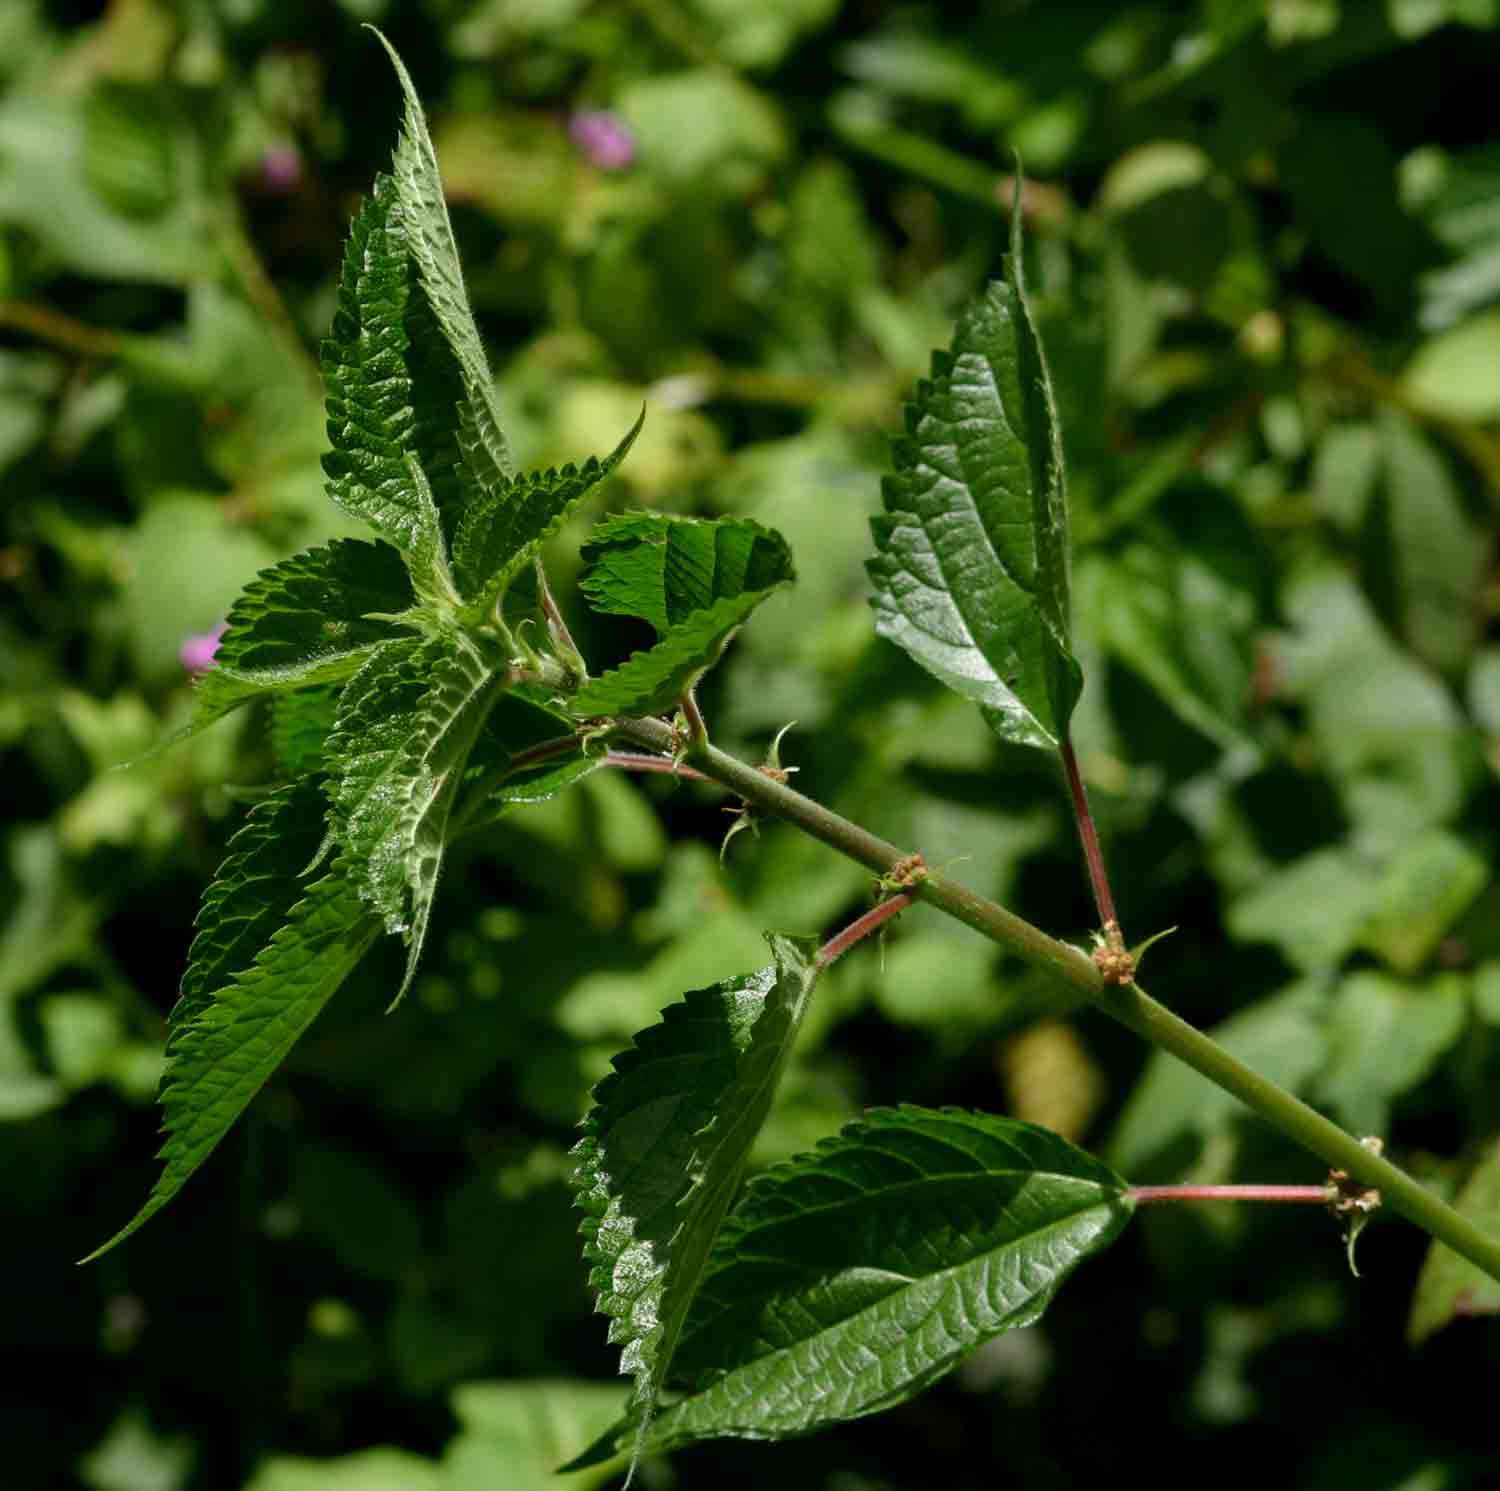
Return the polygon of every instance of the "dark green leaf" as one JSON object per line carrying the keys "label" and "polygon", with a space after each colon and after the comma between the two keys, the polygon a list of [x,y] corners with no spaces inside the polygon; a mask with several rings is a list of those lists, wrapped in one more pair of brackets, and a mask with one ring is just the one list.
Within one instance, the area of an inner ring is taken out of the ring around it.
{"label": "dark green leaf", "polygon": [[322,841],[326,804],[319,783],[305,780],[284,785],[252,808],[245,822],[229,841],[228,853],[203,898],[178,1001],[170,1014],[173,1026],[186,1026],[211,1004],[215,994],[237,974],[248,968],[306,891],[301,879]]}
{"label": "dark green leaf", "polygon": [[572,712],[584,717],[657,713],[673,707],[704,671],[716,661],[733,631],[774,591],[794,579],[790,553],[780,535],[747,519],[693,520],[633,512],[605,520],[594,532],[587,551],[594,564],[583,586],[598,609],[649,619],[662,635],[655,646],[584,686],[571,700]]}
{"label": "dark green leaf", "polygon": [[989,1115],[907,1108],[873,1110],[812,1150],[757,1177],[724,1227],[683,1332],[673,1375],[696,1378],[698,1391],[660,1415],[645,1442],[651,1451],[710,1437],[775,1438],[870,1414],[908,1399],[949,1371],[986,1340],[1037,1320],[1069,1272],[1118,1236],[1133,1211],[1124,1182],[1099,1162],[1043,1128]]}
{"label": "dark green leaf", "polygon": [[402,628],[383,618],[406,611],[413,602],[412,588],[398,553],[387,545],[337,539],[326,546],[305,551],[261,572],[234,602],[212,666],[195,688],[196,711],[189,730],[198,731],[257,696],[340,681],[355,673],[376,645],[402,635]]}
{"label": "dark green leaf", "polygon": [[782,536],[749,519],[698,520],[650,512],[628,512],[606,519],[596,526],[582,552],[590,568],[580,585],[597,611],[643,618],[660,634],[719,599],[768,588],[790,577],[790,559]]}
{"label": "dark green leaf", "polygon": [[[302,896],[252,960],[212,989],[208,986],[249,949],[230,921],[234,885],[227,883],[217,925],[198,973],[175,1013],[160,1095],[166,1139],[159,1155],[165,1166],[146,1204],[124,1228],[89,1257],[94,1259],[136,1231],[171,1200],[212,1151],[376,938],[380,923],[365,910],[343,863],[336,863],[328,875],[300,887]],[[229,862],[247,885],[261,878],[265,861],[258,850],[247,859]],[[274,858],[276,870],[294,878],[279,839],[267,826],[263,853]],[[274,811],[279,814],[293,801],[289,795]]]}
{"label": "dark green leaf", "polygon": [[644,408],[636,423],[607,458],[587,460],[581,468],[573,465],[503,479],[469,504],[459,524],[453,550],[455,568],[461,592],[471,599],[472,610],[483,617],[570,510],[623,461],[644,422]]}
{"label": "dark green leaf", "polygon": [[693,684],[718,658],[733,632],[777,586],[721,600],[674,626],[650,651],[636,653],[625,663],[584,685],[570,700],[573,711],[582,718],[660,713],[674,707]]}
{"label": "dark green leaf", "polygon": [[442,514],[454,514],[462,501],[465,460],[453,427],[465,387],[453,356],[443,344],[418,280],[417,264],[409,248],[396,183],[383,176],[350,228],[332,327],[322,346],[322,366],[327,396],[327,430],[333,449],[322,460],[333,500],[351,514],[367,522],[411,558],[413,578],[425,599],[444,591]]}
{"label": "dark green leaf", "polygon": [[325,744],[335,721],[341,685],[325,685],[306,688],[275,696],[271,708],[270,741],[279,767],[289,778],[319,771],[323,765]]}
{"label": "dark green leaf", "polygon": [[558,712],[548,700],[522,686],[500,696],[471,755],[462,789],[463,796],[454,816],[455,832],[470,833],[490,826],[515,807],[544,802],[604,765],[602,754],[586,755],[579,741],[557,756],[549,755],[532,766],[516,765],[518,757],[544,743],[552,745],[573,734],[576,725],[570,716]]}
{"label": "dark green leaf", "polygon": [[1081,671],[1070,650],[1068,518],[1061,441],[1045,360],[1025,296],[1018,210],[1005,275],[961,314],[950,351],[933,355],[931,379],[920,384],[892,454],[894,473],[882,483],[885,512],[871,521],[878,556],[869,563],[878,630],[951,688],[980,705],[994,730],[1007,741],[1050,749],[1062,739],[1081,686]]}
{"label": "dark green leaf", "polygon": [[622,1369],[636,1376],[635,1410],[642,1424],[649,1420],[710,1249],[767,1113],[817,975],[806,948],[787,938],[772,936],[773,966],[684,996],[614,1061],[614,1072],[600,1083],[576,1151],[578,1203],[586,1214],[582,1229],[599,1311],[610,1317],[610,1341],[623,1346]]}

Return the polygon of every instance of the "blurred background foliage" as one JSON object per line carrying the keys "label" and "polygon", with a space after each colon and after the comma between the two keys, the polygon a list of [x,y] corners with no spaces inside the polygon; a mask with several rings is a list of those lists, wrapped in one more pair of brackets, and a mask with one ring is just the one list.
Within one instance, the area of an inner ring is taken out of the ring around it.
{"label": "blurred background foliage", "polygon": [[[1092,918],[1058,787],[872,634],[862,571],[887,436],[959,303],[998,269],[1019,150],[1037,296],[1063,404],[1074,496],[1076,625],[1089,679],[1077,726],[1129,934],[1179,928],[1149,959],[1152,991],[1500,1228],[1500,791],[1500,148],[1493,136],[1498,0],[1203,0],[1194,4],[744,0],[10,0],[0,6],[0,793],[0,1253],[12,1387],[0,1401],[0,1480],[15,1491],[531,1491],[610,1419],[625,1393],[588,1303],[565,1182],[574,1123],[613,1051],[681,991],[763,962],[760,927],[827,932],[869,902],[867,877],[786,828],[738,837],[720,869],[721,800],[694,786],[606,775],[500,824],[449,872],[416,994],[385,1018],[394,954],[381,948],[171,1215],[87,1272],[71,1265],[133,1211],[151,1175],[161,1040],[200,894],[239,815],[236,791],[272,773],[266,719],[246,716],[120,772],[184,716],[184,648],[259,567],[343,527],[321,493],[317,355],[348,217],[393,144],[398,93],[364,20],[388,29],[427,98],[476,305],[523,462],[554,463],[608,450],[647,401],[646,429],[620,475],[555,545],[566,594],[587,523],[621,504],[756,516],[787,533],[802,579],[751,625],[705,692],[719,740],[756,755],[783,723],[799,786],[1079,942]],[[1478,1410],[1500,1364],[1500,1292],[1399,1224],[1371,1228],[1352,1281],[1333,1225],[1312,1212],[1155,1208],[1031,1330],[1000,1339],[939,1388],[894,1413],[792,1445],[712,1445],[642,1469],[644,1485],[1071,1488],[1132,1460],[1196,1481],[1205,1462],[1296,1491],[1496,1485],[1494,1420]],[[1104,1153],[1134,1181],[1320,1180],[1315,1164],[1238,1115],[1231,1101],[1053,993],[956,924],[920,909],[829,977],[759,1158],[792,1153],[871,1102],[962,1103],[1042,1121]],[[616,660],[639,638],[590,623],[569,600],[592,658]]]}

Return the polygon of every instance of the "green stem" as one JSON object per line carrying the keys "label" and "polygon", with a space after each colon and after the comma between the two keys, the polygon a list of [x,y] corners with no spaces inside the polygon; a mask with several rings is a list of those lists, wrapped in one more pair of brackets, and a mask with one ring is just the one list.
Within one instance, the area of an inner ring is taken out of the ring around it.
{"label": "green stem", "polygon": [[[1380,1189],[1384,1202],[1500,1282],[1500,1244],[1401,1170],[1283,1088],[1261,1076],[1151,997],[1137,984],[1108,984],[1089,957],[938,871],[931,871],[911,888],[914,895],[975,929],[1035,967],[1055,977],[1112,1018],[1173,1055],[1237,1098],[1295,1142],[1367,1185]],[[688,758],[704,774],[767,813],[781,817],[882,877],[909,863],[911,855],[712,745],[689,748]],[[658,719],[618,721],[618,734],[660,754],[670,754],[680,743],[669,726]]]}

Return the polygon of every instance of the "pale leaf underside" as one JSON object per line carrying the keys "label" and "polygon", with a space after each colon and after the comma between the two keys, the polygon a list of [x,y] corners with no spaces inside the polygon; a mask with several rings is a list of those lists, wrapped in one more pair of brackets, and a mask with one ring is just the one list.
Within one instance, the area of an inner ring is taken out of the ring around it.
{"label": "pale leaf underside", "polygon": [[776,963],[760,972],[688,994],[614,1061],[615,1071],[601,1083],[576,1152],[578,1203],[585,1213],[582,1229],[599,1311],[610,1317],[610,1340],[622,1346],[622,1370],[636,1375],[635,1419],[648,1422],[714,1238],[770,1104],[816,977],[809,950],[787,938],[769,937]]}
{"label": "pale leaf underside", "polygon": [[378,650],[345,689],[327,751],[338,770],[330,783],[334,837],[350,860],[360,895],[383,920],[388,931],[404,936],[409,948],[407,970],[397,998],[406,991],[419,958],[446,843],[448,821],[473,749],[505,678],[467,637],[454,633],[443,637],[390,643]]}

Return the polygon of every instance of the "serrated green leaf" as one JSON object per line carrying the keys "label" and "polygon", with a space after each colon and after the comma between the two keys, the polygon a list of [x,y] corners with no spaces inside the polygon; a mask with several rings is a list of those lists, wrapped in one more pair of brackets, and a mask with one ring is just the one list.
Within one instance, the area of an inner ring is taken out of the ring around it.
{"label": "serrated green leaf", "polygon": [[[159,1155],[165,1166],[147,1202],[126,1226],[84,1262],[124,1241],[171,1200],[212,1151],[376,938],[380,923],[365,910],[342,862],[310,885],[295,878],[306,863],[308,826],[316,833],[321,817],[304,784],[274,794],[243,833],[208,897],[180,1002],[174,1010],[160,1095],[166,1138]],[[294,887],[293,904],[285,911],[286,885]]]}
{"label": "serrated green leaf", "polygon": [[336,540],[325,546],[307,550],[261,572],[232,605],[213,663],[195,688],[195,713],[186,733],[195,733],[237,707],[261,695],[340,681],[354,674],[377,645],[402,635],[402,629],[383,618],[407,610],[413,602],[412,588],[399,554],[387,545],[353,540]]}
{"label": "serrated green leaf", "polygon": [[628,513],[606,520],[595,529],[586,551],[594,564],[583,586],[598,610],[642,616],[662,633],[654,648],[634,654],[626,663],[585,685],[569,702],[574,713],[583,717],[656,713],[671,708],[717,658],[733,632],[763,600],[794,578],[790,554],[779,533],[746,519],[694,520],[647,513]]}
{"label": "serrated green leaf", "polygon": [[636,1376],[635,1408],[642,1425],[649,1420],[710,1249],[766,1115],[817,976],[807,947],[785,937],[770,936],[774,965],[684,996],[614,1061],[614,1072],[600,1083],[578,1146],[577,1199],[586,1216],[581,1228],[599,1311],[610,1317],[610,1341],[623,1346],[622,1369]]}
{"label": "serrated green leaf", "polygon": [[617,467],[628,452],[644,422],[645,409],[612,453],[602,459],[590,458],[580,468],[573,464],[505,479],[475,498],[464,512],[455,537],[453,555],[460,591],[471,600],[471,609],[483,616],[574,506]]}
{"label": "serrated green leaf", "polygon": [[[1044,1128],[990,1115],[904,1107],[872,1110],[817,1147],[756,1177],[721,1232],[678,1349],[673,1375],[697,1381],[697,1392],[662,1412],[647,1434],[644,1449],[655,1452],[710,1437],[779,1438],[880,1411],[913,1397],[994,1336],[1035,1322],[1072,1269],[1115,1239],[1133,1212],[1125,1183],[1100,1163]],[[620,1440],[607,1438],[595,1448],[607,1454]]]}
{"label": "serrated green leaf", "polygon": [[341,508],[368,523],[409,557],[414,582],[426,598],[448,598],[442,516],[453,522],[463,503],[467,468],[454,426],[465,389],[456,359],[444,343],[422,289],[395,181],[379,176],[373,193],[351,225],[332,324],[321,353],[331,451],[322,458],[330,496]]}
{"label": "serrated green leaf", "polygon": [[398,54],[382,33],[371,27],[390,57],[401,85],[405,102],[404,127],[394,154],[393,171],[400,202],[405,239],[418,268],[425,297],[443,341],[456,359],[465,395],[458,407],[459,437],[469,469],[484,490],[513,475],[513,466],[495,401],[492,377],[469,303],[432,141],[414,85]]}
{"label": "serrated green leaf", "polygon": [[382,918],[388,931],[403,935],[410,951],[398,1001],[409,986],[419,958],[448,833],[449,818],[471,754],[489,712],[505,684],[505,675],[469,636],[455,633],[429,639],[391,642],[378,649],[344,691],[326,753],[338,770],[330,785],[333,836],[347,855],[360,897]]}
{"label": "serrated green leaf", "polygon": [[891,456],[895,472],[882,483],[885,512],[871,520],[877,555],[869,562],[878,630],[955,691],[979,704],[996,734],[1013,743],[1054,749],[1063,738],[1081,686],[1081,669],[1070,651],[1068,517],[1060,433],[1043,351],[1025,296],[1019,222],[1015,211],[1005,281],[995,282],[961,314],[949,352],[934,354],[930,379],[920,383]]}
{"label": "serrated green leaf", "polygon": [[595,527],[581,553],[590,567],[580,585],[597,611],[638,617],[649,622],[660,634],[721,598],[764,589],[790,577],[790,558],[781,535],[749,519],[704,520],[639,511],[610,516]]}
{"label": "serrated green leaf", "polygon": [[326,806],[319,783],[306,779],[284,785],[253,806],[244,823],[229,840],[228,851],[200,905],[188,963],[170,1019],[173,1026],[185,1026],[211,1004],[216,991],[249,966],[307,889],[299,877],[304,873],[322,837]]}
{"label": "serrated green leaf", "polygon": [[673,627],[651,650],[635,653],[627,662],[589,682],[571,697],[570,706],[582,718],[660,713],[674,707],[696,680],[716,661],[734,630],[778,587],[720,600]]}

